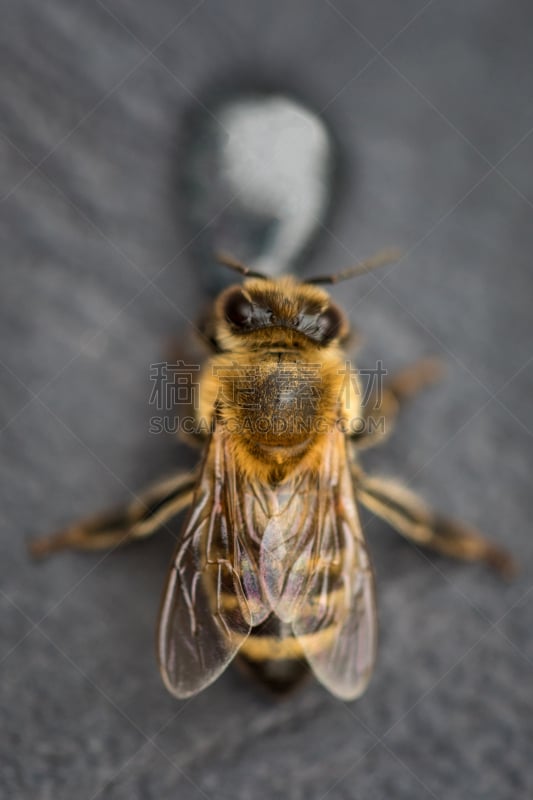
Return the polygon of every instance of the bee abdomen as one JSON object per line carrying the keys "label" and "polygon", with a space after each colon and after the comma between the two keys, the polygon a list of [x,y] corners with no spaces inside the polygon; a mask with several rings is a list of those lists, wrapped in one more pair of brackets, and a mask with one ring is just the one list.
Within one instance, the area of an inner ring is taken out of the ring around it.
{"label": "bee abdomen", "polygon": [[261,624],[253,628],[248,637],[243,643],[239,652],[239,661],[251,675],[277,694],[284,694],[296,688],[309,674],[309,669],[300,644],[293,634],[290,625],[281,621],[273,614]]}

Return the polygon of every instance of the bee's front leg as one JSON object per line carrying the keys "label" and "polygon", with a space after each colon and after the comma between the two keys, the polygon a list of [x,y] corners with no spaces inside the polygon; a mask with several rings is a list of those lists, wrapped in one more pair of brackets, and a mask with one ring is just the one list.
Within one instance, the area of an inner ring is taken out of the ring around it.
{"label": "bee's front leg", "polygon": [[174,476],[151,487],[126,507],[90,517],[53,534],[35,539],[29,543],[29,552],[33,557],[41,558],[63,549],[93,550],[111,548],[133,540],[146,537],[156,532],[164,523],[177,514],[191,503],[197,475],[193,472]]}
{"label": "bee's front leg", "polygon": [[353,444],[359,449],[372,447],[384,441],[394,429],[398,415],[404,401],[439,381],[443,373],[443,365],[437,357],[427,357],[420,360],[394,374],[382,384],[373,381],[368,394],[364,399],[360,424],[354,427],[354,432],[351,437]]}
{"label": "bee's front leg", "polygon": [[352,469],[354,475],[356,495],[360,502],[372,512],[384,519],[404,536],[419,545],[426,546],[446,555],[468,561],[483,561],[506,577],[511,577],[516,571],[516,565],[511,555],[504,549],[486,539],[474,528],[463,523],[446,518],[428,508],[422,500],[405,487],[393,480],[366,476],[356,463]]}

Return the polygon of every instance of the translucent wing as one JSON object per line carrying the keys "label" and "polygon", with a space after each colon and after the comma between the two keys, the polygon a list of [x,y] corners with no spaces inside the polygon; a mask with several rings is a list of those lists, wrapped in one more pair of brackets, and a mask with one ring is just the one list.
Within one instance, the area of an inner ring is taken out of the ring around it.
{"label": "translucent wing", "polygon": [[283,484],[271,488],[236,472],[227,437],[216,430],[208,447],[191,512],[171,567],[161,609],[158,637],[160,669],[167,688],[178,697],[190,697],[214,681],[232,660],[253,626],[260,624],[273,612],[281,619],[290,623],[317,678],[336,695],[350,700],[363,692],[373,667],[376,637],[373,580],[361,532],[341,432],[332,434],[322,456],[319,472],[302,472]]}
{"label": "translucent wing", "polygon": [[157,644],[160,669],[165,684],[171,693],[178,697],[188,697],[200,691],[216,679],[231,661],[257,619],[264,618],[268,612],[260,607],[259,597],[261,593],[252,554],[238,532],[240,508],[236,494],[233,461],[228,457],[226,441],[220,432],[215,432],[211,439],[195,493],[192,509],[169,571],[160,613]]}
{"label": "translucent wing", "polygon": [[261,571],[276,613],[284,620],[289,621],[316,676],[334,695],[349,700],[360,696],[366,687],[374,666],[377,634],[373,576],[360,525],[346,453],[343,435],[335,430],[322,454],[318,475],[304,474],[292,499],[291,524],[286,526],[282,516],[266,531],[261,550]]}

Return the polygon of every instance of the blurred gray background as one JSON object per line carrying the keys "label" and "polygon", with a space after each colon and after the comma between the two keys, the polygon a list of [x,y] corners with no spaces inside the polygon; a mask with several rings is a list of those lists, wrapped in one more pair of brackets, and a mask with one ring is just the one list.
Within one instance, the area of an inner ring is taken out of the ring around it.
{"label": "blurred gray background", "polygon": [[[531,440],[533,252],[533,8],[526,0],[330,2],[176,2],[128,3],[123,0],[5,0],[0,29],[1,194],[1,568],[0,797],[147,799],[324,798],[492,798],[527,797],[533,792],[533,547],[530,524],[533,509]],[[308,266],[309,272],[332,271],[389,244],[401,245],[409,256],[396,268],[346,284],[333,292],[365,335],[362,366],[380,357],[389,371],[427,353],[441,354],[448,366],[446,380],[409,406],[391,442],[364,458],[369,469],[403,477],[437,507],[477,525],[513,551],[523,568],[515,582],[505,583],[484,568],[456,563],[415,549],[379,522],[367,520],[366,532],[376,566],[381,633],[378,667],[365,697],[353,704],[340,703],[314,683],[279,705],[231,669],[214,686],[187,704],[166,694],[156,670],[153,639],[161,588],[174,542],[169,534],[107,556],[66,553],[38,566],[27,560],[26,539],[111,504],[127,502],[142,486],[178,466],[191,466],[197,456],[166,436],[149,435],[150,364],[161,360],[170,337],[186,338],[203,301],[177,184],[184,113],[204,101],[204,88],[220,78],[258,73],[300,89],[328,119],[343,149],[343,198]]]}

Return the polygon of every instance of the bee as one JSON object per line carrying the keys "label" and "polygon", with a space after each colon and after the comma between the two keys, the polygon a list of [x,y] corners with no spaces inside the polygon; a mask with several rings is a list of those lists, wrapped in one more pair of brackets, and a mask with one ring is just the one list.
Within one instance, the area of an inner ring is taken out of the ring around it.
{"label": "bee", "polygon": [[[157,637],[158,662],[165,686],[178,699],[193,696],[215,681],[234,659],[279,693],[295,686],[309,671],[334,695],[346,701],[358,698],[366,688],[375,664],[377,635],[374,577],[358,509],[362,504],[413,542],[464,560],[481,560],[507,575],[514,566],[508,554],[473,528],[435,513],[408,489],[395,481],[366,475],[359,462],[359,450],[380,443],[390,432],[403,400],[436,380],[436,362],[425,359],[392,376],[371,401],[364,404],[357,370],[347,369],[348,319],[322,286],[365,273],[391,259],[388,251],[337,274],[300,281],[290,275],[272,279],[225,255],[219,259],[242,277],[219,295],[203,330],[212,350],[201,372],[198,417],[209,421],[201,466],[191,474],[179,474],[152,487],[127,508],[88,519],[30,544],[34,557],[65,548],[92,549],[115,546],[149,536],[186,508],[190,508],[169,569],[160,609]],[[378,414],[386,419],[386,429],[370,424]]]}

